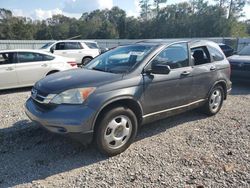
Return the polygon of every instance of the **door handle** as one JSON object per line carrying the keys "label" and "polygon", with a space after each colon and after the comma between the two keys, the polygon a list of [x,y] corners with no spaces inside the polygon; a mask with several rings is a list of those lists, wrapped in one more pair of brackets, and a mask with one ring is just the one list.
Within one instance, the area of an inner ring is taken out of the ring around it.
{"label": "door handle", "polygon": [[13,67],[9,67],[5,69],[8,71],[11,71],[15,69]]}
{"label": "door handle", "polygon": [[185,71],[181,73],[181,75],[186,76],[187,76],[192,72],[186,71]]}
{"label": "door handle", "polygon": [[216,69],[216,67],[215,66],[211,66],[210,70],[213,71],[217,70]]}
{"label": "door handle", "polygon": [[45,64],[40,65],[43,67],[47,67],[49,65]]}
{"label": "door handle", "polygon": [[67,52],[62,52],[62,54],[67,54]]}

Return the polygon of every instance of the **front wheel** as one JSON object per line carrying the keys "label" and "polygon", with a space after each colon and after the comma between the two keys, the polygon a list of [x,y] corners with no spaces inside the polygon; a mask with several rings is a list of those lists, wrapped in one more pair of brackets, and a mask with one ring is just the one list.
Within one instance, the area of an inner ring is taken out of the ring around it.
{"label": "front wheel", "polygon": [[95,139],[98,149],[103,153],[109,156],[113,156],[121,153],[127,149],[135,139],[137,133],[137,129],[138,125],[136,116],[135,115],[132,110],[129,109],[124,107],[117,107],[110,110],[105,114],[103,116],[97,126],[96,132],[95,135]]}
{"label": "front wheel", "polygon": [[222,106],[224,98],[224,94],[223,89],[221,86],[215,86],[212,90],[209,95],[208,100],[204,106],[203,109],[206,114],[211,116],[217,114],[220,110]]}

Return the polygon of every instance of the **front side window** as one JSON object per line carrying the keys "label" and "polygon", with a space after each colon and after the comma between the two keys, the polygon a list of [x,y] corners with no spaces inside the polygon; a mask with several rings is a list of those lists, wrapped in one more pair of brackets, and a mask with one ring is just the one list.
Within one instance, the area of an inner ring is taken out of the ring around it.
{"label": "front side window", "polygon": [[60,42],[56,44],[55,50],[65,50],[65,43],[64,42]]}
{"label": "front side window", "polygon": [[213,47],[209,46],[208,45],[208,49],[214,61],[220,61],[224,60],[224,56],[220,51]]}
{"label": "front side window", "polygon": [[180,43],[178,44],[174,44],[168,47],[164,50],[158,55],[156,57],[152,62],[152,66],[154,64],[163,64],[167,65],[172,69],[180,68],[189,66],[189,62],[188,49],[187,43]]}
{"label": "front side window", "polygon": [[137,44],[139,45],[132,45],[120,47],[116,48],[105,53],[99,56],[90,62],[85,68],[88,69],[96,70],[105,72],[118,73],[116,74],[130,72],[133,68],[141,62],[142,62],[145,57],[154,49],[154,45],[149,45],[151,44],[145,45],[141,45]]}
{"label": "front side window", "polygon": [[46,49],[51,46],[54,42],[51,42],[47,43],[43,46],[39,49]]}
{"label": "front side window", "polygon": [[3,65],[15,63],[14,60],[14,53],[0,53],[0,65]]}
{"label": "front side window", "polygon": [[204,64],[211,63],[211,60],[209,52],[206,46],[202,46],[200,47],[196,47],[191,49],[191,51],[194,61],[194,65],[200,65]]}
{"label": "front side window", "polygon": [[18,52],[18,62],[21,63],[33,62],[46,61],[54,59],[54,57],[38,53],[28,52]]}

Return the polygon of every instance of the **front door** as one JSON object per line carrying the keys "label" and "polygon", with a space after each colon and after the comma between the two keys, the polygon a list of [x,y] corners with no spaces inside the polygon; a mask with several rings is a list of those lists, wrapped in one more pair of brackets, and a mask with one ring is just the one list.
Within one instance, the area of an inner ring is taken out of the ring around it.
{"label": "front door", "polygon": [[192,72],[192,68],[189,61],[189,52],[187,43],[178,43],[170,46],[165,49],[158,55],[154,59],[151,63],[151,65],[155,63],[158,64],[165,64],[170,66],[171,70],[169,74],[144,74],[144,97],[143,101],[144,107],[144,115],[155,113],[169,109],[179,107],[188,104],[191,100],[191,96],[193,83]]}
{"label": "front door", "polygon": [[18,82],[15,67],[16,60],[15,56],[16,57],[15,53],[7,52],[5,53],[0,53],[0,89],[5,89],[15,87],[18,85]]}

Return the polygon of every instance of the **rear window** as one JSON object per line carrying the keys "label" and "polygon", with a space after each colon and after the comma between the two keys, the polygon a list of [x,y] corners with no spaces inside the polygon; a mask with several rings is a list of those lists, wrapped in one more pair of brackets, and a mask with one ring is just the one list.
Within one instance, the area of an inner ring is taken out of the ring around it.
{"label": "rear window", "polygon": [[89,48],[94,49],[99,49],[98,45],[96,44],[98,43],[86,42],[85,43]]}

